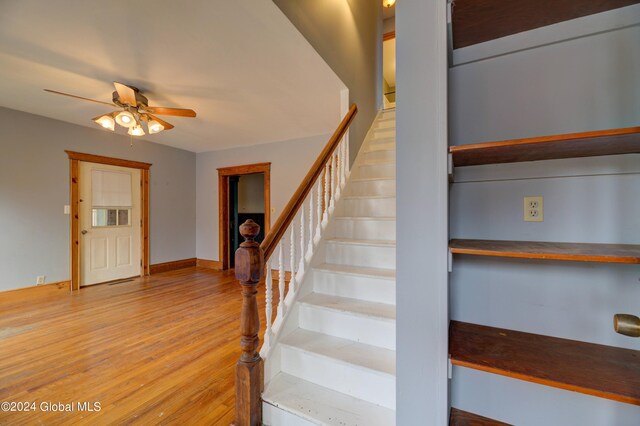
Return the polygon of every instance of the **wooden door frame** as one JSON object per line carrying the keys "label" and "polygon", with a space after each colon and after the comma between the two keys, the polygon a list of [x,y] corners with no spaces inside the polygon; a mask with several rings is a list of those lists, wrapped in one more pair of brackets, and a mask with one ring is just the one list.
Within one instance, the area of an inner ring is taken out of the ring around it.
{"label": "wooden door frame", "polygon": [[219,239],[219,260],[223,271],[229,268],[229,215],[228,200],[229,176],[253,174],[260,173],[264,173],[264,204],[265,208],[264,219],[265,224],[264,235],[267,234],[270,228],[270,170],[271,162],[261,163],[218,168],[218,191],[219,231],[218,235]]}
{"label": "wooden door frame", "polygon": [[71,280],[70,291],[80,290],[80,256],[81,242],[79,237],[80,233],[80,207],[79,188],[80,184],[79,167],[79,162],[88,162],[137,169],[141,170],[141,190],[140,195],[141,217],[141,277],[150,275],[149,248],[149,184],[150,168],[152,164],[130,160],[108,157],[65,150],[70,161],[70,198],[71,208],[70,231],[70,258]]}

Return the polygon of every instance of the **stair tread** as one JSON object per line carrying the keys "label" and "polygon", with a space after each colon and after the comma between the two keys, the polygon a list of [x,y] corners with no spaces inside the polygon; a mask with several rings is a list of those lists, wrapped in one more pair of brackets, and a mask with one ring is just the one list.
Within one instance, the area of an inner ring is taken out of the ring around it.
{"label": "stair tread", "polygon": [[344,199],[384,199],[391,198],[395,199],[397,195],[393,194],[395,195],[347,195],[342,198]]}
{"label": "stair tread", "polygon": [[395,279],[396,275],[396,271],[393,269],[376,268],[351,266],[347,265],[325,263],[312,268],[321,271],[354,275],[361,275],[379,278]]}
{"label": "stair tread", "polygon": [[396,315],[396,309],[395,305],[372,302],[365,301],[358,299],[348,298],[318,293],[312,293],[299,300],[301,303],[315,306],[321,308],[337,311],[346,312],[358,315],[395,321]]}
{"label": "stair tread", "polygon": [[372,177],[368,178],[355,178],[351,179],[351,182],[362,182],[381,181],[391,181],[391,180],[395,181],[397,177]]}
{"label": "stair tread", "polygon": [[394,216],[336,216],[335,219],[338,220],[364,220],[385,221],[396,221],[396,217]]}
{"label": "stair tread", "polygon": [[365,160],[368,162],[359,165],[359,167],[367,166],[380,165],[392,164],[396,164],[396,160]]}
{"label": "stair tread", "polygon": [[397,241],[391,240],[375,240],[359,239],[337,238],[327,239],[327,243],[348,244],[359,245],[380,246],[384,246],[395,247]]}
{"label": "stair tread", "polygon": [[283,373],[279,373],[269,384],[263,395],[263,400],[269,404],[287,411],[316,424],[336,426],[384,426],[395,425],[395,411],[312,383],[294,376]]}
{"label": "stair tread", "polygon": [[396,360],[395,351],[350,340],[308,330],[299,328],[284,338],[281,342],[285,345],[319,356],[332,359],[342,363],[351,365],[373,371],[377,373],[395,376],[396,372]]}

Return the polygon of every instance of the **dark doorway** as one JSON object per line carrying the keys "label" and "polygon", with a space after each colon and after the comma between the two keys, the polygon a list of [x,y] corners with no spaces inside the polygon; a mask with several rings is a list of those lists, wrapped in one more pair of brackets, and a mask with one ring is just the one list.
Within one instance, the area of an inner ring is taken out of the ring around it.
{"label": "dark doorway", "polygon": [[233,268],[235,252],[243,240],[239,232],[239,226],[247,220],[251,219],[260,225],[260,232],[256,240],[261,243],[270,227],[270,163],[257,164],[222,168],[218,169],[219,177],[219,239],[220,259],[222,269]]}

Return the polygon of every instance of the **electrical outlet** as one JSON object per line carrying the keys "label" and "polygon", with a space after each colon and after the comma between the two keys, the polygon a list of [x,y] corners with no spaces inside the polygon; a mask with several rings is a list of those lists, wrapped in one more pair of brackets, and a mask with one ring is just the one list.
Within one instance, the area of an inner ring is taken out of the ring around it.
{"label": "electrical outlet", "polygon": [[37,280],[36,285],[40,285],[45,284],[45,278],[47,278],[43,275],[39,276],[37,276]]}
{"label": "electrical outlet", "polygon": [[533,196],[531,197],[524,197],[524,222],[542,222],[544,217],[543,210],[543,196]]}

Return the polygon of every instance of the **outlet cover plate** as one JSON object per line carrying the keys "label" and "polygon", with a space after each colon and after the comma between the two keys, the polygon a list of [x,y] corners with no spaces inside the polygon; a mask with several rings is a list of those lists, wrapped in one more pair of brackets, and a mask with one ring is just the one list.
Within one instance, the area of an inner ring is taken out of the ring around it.
{"label": "outlet cover plate", "polygon": [[544,205],[543,196],[528,196],[524,197],[523,210],[523,220],[526,222],[544,222]]}

